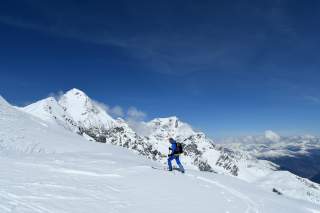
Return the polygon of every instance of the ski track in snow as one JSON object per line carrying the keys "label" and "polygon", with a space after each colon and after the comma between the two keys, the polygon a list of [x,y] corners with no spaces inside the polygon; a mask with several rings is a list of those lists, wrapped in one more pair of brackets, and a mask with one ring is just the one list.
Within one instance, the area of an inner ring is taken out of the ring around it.
{"label": "ski track in snow", "polygon": [[[112,210],[123,208],[129,205],[130,203],[112,194],[121,192],[121,190],[111,185],[105,185],[91,189],[84,189],[81,187],[71,187],[60,185],[56,185],[44,184],[40,187],[25,187],[23,183],[21,186],[14,186],[6,190],[0,190],[0,213],[13,213],[11,212],[22,213],[58,213],[71,212],[67,210],[69,205],[73,203],[94,203],[107,204],[109,205],[105,208],[110,210],[109,212],[114,212]],[[74,206],[72,212],[85,212]],[[52,207],[55,203],[59,203],[60,207],[58,208]],[[46,206],[48,203],[50,207],[47,210]],[[17,191],[18,187],[21,190]]]}
{"label": "ski track in snow", "polygon": [[51,171],[63,173],[70,174],[79,175],[83,175],[97,177],[103,177],[118,178],[122,178],[123,176],[116,174],[101,174],[93,172],[77,170],[67,169],[63,169],[64,168],[60,169],[51,169]]}
{"label": "ski track in snow", "polygon": [[314,213],[320,213],[320,210],[308,209],[307,209],[309,212]]}
{"label": "ski track in snow", "polygon": [[[251,199],[242,193],[236,190],[226,186],[222,184],[207,178],[199,176],[195,177],[199,180],[204,181],[204,182],[212,184],[227,191],[231,194],[239,198],[244,201],[247,205],[246,213],[259,213],[259,209],[257,204]],[[190,175],[191,177],[194,175]]]}
{"label": "ski track in snow", "polygon": [[[0,213],[7,213],[85,213],[91,208],[96,208],[95,212],[121,213],[126,212],[147,212],[143,207],[147,201],[149,207],[155,212],[163,212],[159,203],[170,206],[177,202],[181,205],[181,200],[176,198],[176,193],[171,193],[167,191],[164,185],[174,181],[176,185],[181,181],[179,188],[187,185],[197,192],[197,196],[201,196],[202,189],[205,196],[214,195],[214,199],[220,196],[219,200],[213,200],[212,209],[220,208],[219,212],[230,213],[255,213],[266,212],[261,203],[261,212],[257,199],[250,199],[256,195],[246,194],[218,180],[218,176],[211,174],[201,175],[201,172],[189,171],[184,175],[177,171],[171,172],[152,169],[150,165],[139,165],[131,163],[116,167],[109,163],[110,159],[101,160],[94,157],[99,155],[52,156],[48,155],[43,158],[32,157],[17,159],[16,163],[9,158],[1,157],[2,162],[11,164],[7,167],[0,167],[0,176],[8,171],[12,178],[0,178]],[[304,212],[320,213],[312,208],[307,208]],[[147,185],[153,182],[152,177],[161,184],[149,186]],[[186,199],[188,208],[194,201]],[[149,197],[155,196],[156,200],[145,201]],[[194,212],[193,209],[183,209],[187,212]],[[204,212],[211,212],[210,209],[200,209]],[[199,204],[200,199],[193,204]],[[140,189],[141,185],[147,188]],[[105,166],[100,168],[100,163]],[[207,198],[205,204],[211,198]],[[158,191],[159,195],[154,195]],[[89,205],[84,208],[84,204]],[[182,196],[186,196],[178,192]],[[191,197],[195,196],[191,193]]]}

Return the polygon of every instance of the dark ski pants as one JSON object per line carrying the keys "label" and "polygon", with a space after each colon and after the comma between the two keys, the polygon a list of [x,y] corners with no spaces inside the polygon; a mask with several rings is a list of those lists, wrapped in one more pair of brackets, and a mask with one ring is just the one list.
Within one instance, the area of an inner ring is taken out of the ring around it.
{"label": "dark ski pants", "polygon": [[179,159],[179,156],[177,155],[173,155],[169,157],[168,160],[168,169],[171,170],[172,170],[172,160],[175,160],[180,169],[181,172],[184,172],[184,168],[181,163]]}

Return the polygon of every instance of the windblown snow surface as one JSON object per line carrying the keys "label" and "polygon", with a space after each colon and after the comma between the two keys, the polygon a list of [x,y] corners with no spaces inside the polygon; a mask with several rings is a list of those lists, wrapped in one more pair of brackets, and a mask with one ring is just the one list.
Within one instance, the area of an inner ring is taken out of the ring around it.
{"label": "windblown snow surface", "polygon": [[250,184],[237,178],[220,174],[188,170],[186,174],[152,169],[150,166],[161,167],[161,165],[137,155],[127,149],[107,144],[93,143],[56,125],[39,119],[14,108],[0,97],[0,213],[31,213],[84,213],[93,212],[97,213],[116,212],[182,212],[186,213],[190,212],[249,213],[278,213],[282,212],[299,213],[320,213],[319,206],[306,201],[293,199],[262,190],[254,184]]}

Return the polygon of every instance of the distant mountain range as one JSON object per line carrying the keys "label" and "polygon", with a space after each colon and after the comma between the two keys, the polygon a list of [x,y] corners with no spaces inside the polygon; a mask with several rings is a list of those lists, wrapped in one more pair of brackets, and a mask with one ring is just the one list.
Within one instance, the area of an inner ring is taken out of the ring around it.
{"label": "distant mountain range", "polygon": [[234,138],[230,138],[223,141],[224,146],[234,149],[241,150],[251,154],[257,158],[271,161],[279,165],[280,169],[287,170],[302,177],[304,177],[316,182],[320,183],[320,137],[310,136],[312,135],[284,137],[279,135],[271,131],[267,131],[264,136],[250,136]]}

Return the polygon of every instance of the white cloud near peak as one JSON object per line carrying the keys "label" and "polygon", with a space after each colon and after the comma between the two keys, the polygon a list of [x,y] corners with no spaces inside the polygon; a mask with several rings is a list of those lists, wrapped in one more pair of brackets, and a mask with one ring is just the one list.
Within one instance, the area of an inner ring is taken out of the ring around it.
{"label": "white cloud near peak", "polygon": [[130,121],[130,119],[135,120],[142,120],[146,117],[146,113],[137,109],[136,107],[130,107],[127,112],[127,116]]}
{"label": "white cloud near peak", "polygon": [[117,106],[112,107],[108,105],[98,101],[94,100],[92,100],[95,104],[104,110],[113,117],[124,117],[125,114],[123,108],[117,105]]}

